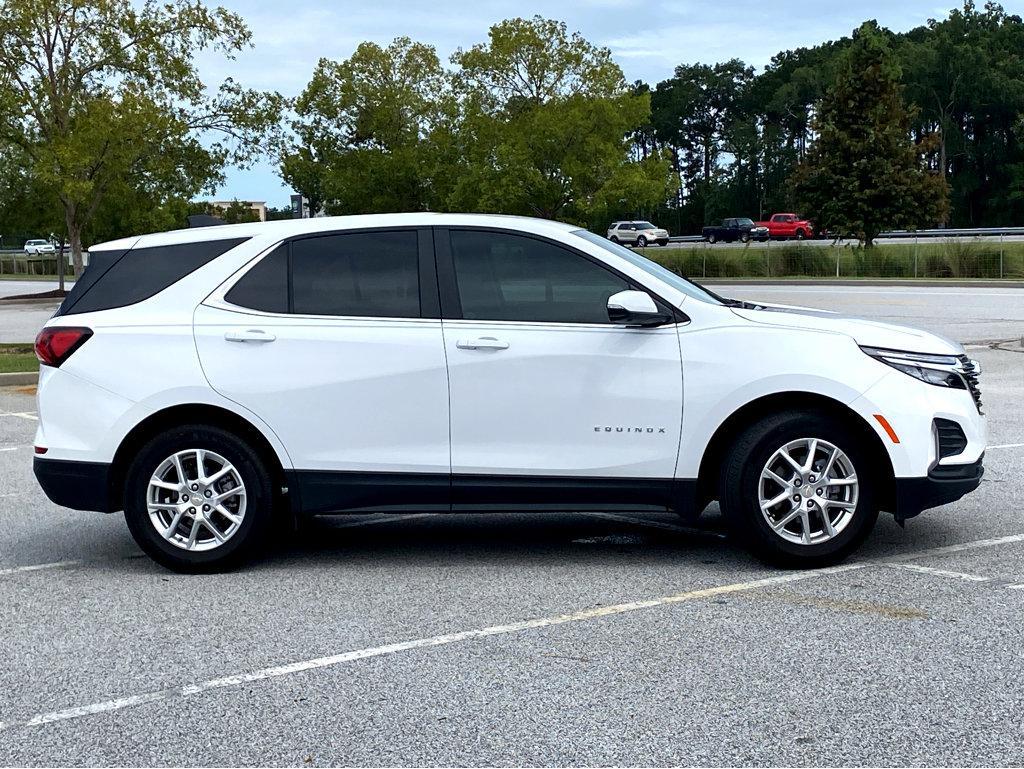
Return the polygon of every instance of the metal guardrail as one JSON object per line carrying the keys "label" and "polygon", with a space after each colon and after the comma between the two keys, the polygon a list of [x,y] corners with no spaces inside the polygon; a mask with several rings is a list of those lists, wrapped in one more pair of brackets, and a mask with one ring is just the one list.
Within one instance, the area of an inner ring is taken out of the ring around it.
{"label": "metal guardrail", "polygon": [[[877,238],[899,239],[926,238],[945,238],[968,237],[975,238],[1013,236],[1024,236],[1024,226],[1018,227],[972,228],[940,228],[916,230],[897,230],[878,233]],[[670,236],[670,242],[684,243],[691,242],[700,242],[705,239],[700,235]],[[820,240],[827,240],[824,238],[816,238]]]}

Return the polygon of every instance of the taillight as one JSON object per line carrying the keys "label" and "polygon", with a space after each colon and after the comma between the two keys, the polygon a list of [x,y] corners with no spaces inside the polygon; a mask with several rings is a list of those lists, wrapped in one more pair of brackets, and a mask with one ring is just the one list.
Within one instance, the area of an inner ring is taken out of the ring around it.
{"label": "taillight", "polygon": [[58,367],[64,362],[93,335],[92,329],[82,327],[45,327],[39,333],[35,341],[35,352],[38,359],[42,364],[54,367]]}

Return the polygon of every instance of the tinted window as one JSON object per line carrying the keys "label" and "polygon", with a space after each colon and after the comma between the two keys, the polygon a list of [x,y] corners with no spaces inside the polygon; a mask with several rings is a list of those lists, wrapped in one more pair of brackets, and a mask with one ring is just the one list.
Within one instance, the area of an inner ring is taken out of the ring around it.
{"label": "tinted window", "polygon": [[282,245],[263,258],[244,275],[230,290],[224,297],[227,302],[244,307],[267,312],[284,313],[288,312],[288,245]]}
{"label": "tinted window", "polygon": [[[137,248],[122,253],[112,261],[99,260],[86,271],[83,278],[94,270],[97,277],[76,297],[77,284],[61,307],[60,314],[76,314],[122,307],[150,298],[210,261],[247,240],[248,238],[204,241],[146,248]],[[119,252],[104,252],[113,255]]]}
{"label": "tinted window", "polygon": [[574,230],[573,234],[592,244],[600,247],[605,250],[639,268],[686,295],[705,302],[716,304],[721,304],[721,299],[717,295],[658,264],[620,245],[585,230]]}
{"label": "tinted window", "polygon": [[571,251],[548,242],[520,235],[479,231],[451,231],[451,246],[463,317],[468,319],[549,322],[608,323],[607,300],[611,295],[629,288],[628,283],[603,267]]}
{"label": "tinted window", "polygon": [[293,312],[301,314],[388,317],[420,317],[417,235],[415,231],[393,231],[339,234],[292,241],[291,247]]}

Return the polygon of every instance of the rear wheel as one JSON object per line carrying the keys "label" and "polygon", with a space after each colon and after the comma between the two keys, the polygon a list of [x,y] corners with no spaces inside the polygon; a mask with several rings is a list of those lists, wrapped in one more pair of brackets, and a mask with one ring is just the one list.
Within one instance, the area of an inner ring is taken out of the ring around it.
{"label": "rear wheel", "polygon": [[856,549],[870,533],[878,516],[870,457],[853,431],[841,421],[826,414],[785,412],[760,420],[745,431],[734,444],[722,466],[720,481],[720,502],[731,532],[757,556],[774,564],[793,567],[817,567],[839,562]]}
{"label": "rear wheel", "polygon": [[613,235],[609,238],[609,240],[614,243],[619,243],[619,240],[617,236]]}
{"label": "rear wheel", "polygon": [[158,563],[172,570],[196,573],[229,569],[252,557],[263,545],[271,528],[272,510],[272,481],[264,462],[255,451],[234,435],[220,428],[196,425],[181,427],[155,437],[141,449],[128,471],[125,495],[125,517],[129,528],[138,545]]}

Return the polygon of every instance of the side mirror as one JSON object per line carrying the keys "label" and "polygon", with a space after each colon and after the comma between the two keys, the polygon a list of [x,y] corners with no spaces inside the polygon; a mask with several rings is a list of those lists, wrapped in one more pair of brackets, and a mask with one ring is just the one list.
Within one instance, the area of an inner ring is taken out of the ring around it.
{"label": "side mirror", "polygon": [[615,294],[609,297],[607,304],[608,315],[610,320],[617,325],[640,327],[650,327],[663,325],[671,321],[671,317],[666,313],[660,311],[651,296],[644,291],[626,290]]}

